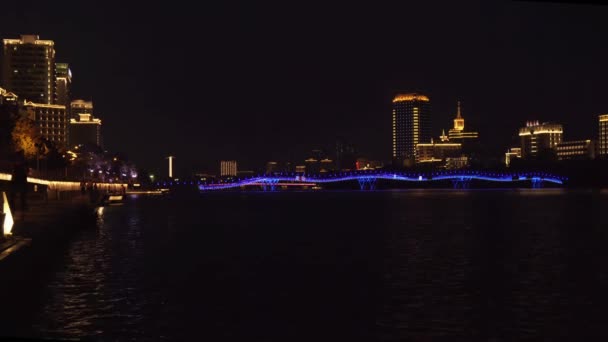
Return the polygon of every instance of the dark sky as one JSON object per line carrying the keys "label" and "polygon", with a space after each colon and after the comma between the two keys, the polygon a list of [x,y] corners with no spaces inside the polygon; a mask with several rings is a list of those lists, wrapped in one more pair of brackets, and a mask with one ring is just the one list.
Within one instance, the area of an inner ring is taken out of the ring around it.
{"label": "dark sky", "polygon": [[140,166],[166,172],[164,156],[175,154],[177,170],[196,169],[216,171],[220,159],[238,159],[240,170],[261,167],[267,160],[302,159],[314,148],[330,148],[338,135],[348,139],[370,158],[389,160],[391,148],[391,98],[396,91],[420,91],[429,95],[432,103],[433,136],[451,125],[457,99],[461,99],[467,125],[477,127],[485,142],[499,154],[507,148],[518,128],[530,119],[559,121],[565,125],[565,140],[595,137],[598,114],[608,112],[607,80],[608,76],[608,8],[602,6],[520,2],[425,2],[354,5],[311,5],[306,2],[287,2],[263,5],[228,2],[220,6],[197,2],[202,9],[175,0],[158,5],[137,6],[126,1],[82,2],[78,5],[53,2],[30,3],[22,1],[3,5],[0,20],[1,38],[12,38],[26,32],[56,41],[57,62],[70,62],[73,75],[74,96],[93,100],[96,112],[103,121],[103,133],[107,150],[124,152]]}

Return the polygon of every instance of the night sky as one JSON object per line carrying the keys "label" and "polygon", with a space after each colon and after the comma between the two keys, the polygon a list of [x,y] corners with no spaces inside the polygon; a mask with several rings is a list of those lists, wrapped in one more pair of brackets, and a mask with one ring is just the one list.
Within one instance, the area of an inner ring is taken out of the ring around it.
{"label": "night sky", "polygon": [[72,65],[74,98],[93,99],[96,113],[103,121],[103,132],[106,150],[123,152],[139,166],[166,174],[165,155],[174,154],[178,171],[199,170],[217,172],[220,159],[238,159],[240,169],[255,169],[270,160],[304,159],[312,148],[331,148],[339,136],[355,144],[365,157],[389,161],[391,150],[391,99],[396,91],[420,91],[431,97],[434,137],[451,127],[457,100],[461,100],[467,127],[478,128],[484,142],[498,155],[510,146],[517,129],[530,119],[564,123],[564,139],[596,138],[597,114],[608,112],[607,82],[608,78],[608,8],[602,6],[520,2],[424,2],[361,6],[345,3],[340,6],[310,5],[306,2],[288,2],[263,5],[230,3],[210,5],[203,1],[194,5],[173,1],[158,5],[138,6],[125,1],[81,2],[67,5],[56,1],[36,3],[14,1],[3,6],[0,16],[0,38],[16,38],[21,34],[33,34],[55,41],[58,61]]}

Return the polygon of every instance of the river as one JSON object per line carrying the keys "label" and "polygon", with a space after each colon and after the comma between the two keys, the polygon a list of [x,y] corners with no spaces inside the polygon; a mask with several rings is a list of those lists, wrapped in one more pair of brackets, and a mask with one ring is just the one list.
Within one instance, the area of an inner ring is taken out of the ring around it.
{"label": "river", "polygon": [[104,340],[375,341],[432,340],[443,337],[470,339],[578,338],[606,339],[608,272],[608,192],[554,189],[462,190],[422,190],[388,191],[248,192],[205,193],[195,196],[132,196],[122,205],[101,209],[96,224],[82,229],[59,260],[53,264],[39,309],[32,317],[30,337],[84,337]]}

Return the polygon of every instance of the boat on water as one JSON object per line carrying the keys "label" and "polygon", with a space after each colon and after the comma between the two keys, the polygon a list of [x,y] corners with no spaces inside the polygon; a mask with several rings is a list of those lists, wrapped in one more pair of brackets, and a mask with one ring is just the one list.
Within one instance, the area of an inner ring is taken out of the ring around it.
{"label": "boat on water", "polygon": [[103,205],[122,204],[124,200],[124,195],[121,193],[108,193],[103,196],[103,197],[101,201]]}

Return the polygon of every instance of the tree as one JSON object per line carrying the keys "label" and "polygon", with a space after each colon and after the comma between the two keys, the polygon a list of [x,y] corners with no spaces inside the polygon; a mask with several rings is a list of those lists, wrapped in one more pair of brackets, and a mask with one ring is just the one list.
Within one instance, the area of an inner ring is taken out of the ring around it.
{"label": "tree", "polygon": [[38,151],[38,145],[41,141],[41,137],[34,121],[25,116],[18,116],[15,121],[15,125],[11,133],[12,142],[15,150],[16,151],[22,150],[26,158],[30,159],[35,157]]}

